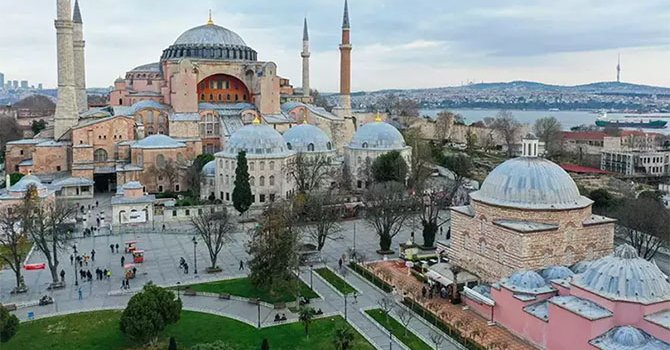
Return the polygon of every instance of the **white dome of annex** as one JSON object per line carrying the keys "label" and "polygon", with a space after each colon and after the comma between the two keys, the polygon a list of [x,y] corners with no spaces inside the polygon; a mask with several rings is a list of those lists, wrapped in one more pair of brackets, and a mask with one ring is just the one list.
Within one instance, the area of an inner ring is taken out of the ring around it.
{"label": "white dome of annex", "polygon": [[407,147],[403,136],[397,129],[388,123],[380,121],[376,121],[374,122],[368,123],[360,127],[353,136],[351,141],[348,146],[349,148],[354,149],[393,150],[401,150]]}
{"label": "white dome of annex", "polygon": [[485,179],[479,191],[474,192],[469,195],[473,200],[497,206],[536,210],[547,210],[583,208],[591,204],[591,200],[581,195],[575,183],[568,173],[556,164],[546,159],[539,157],[519,157],[506,161],[495,168]]}
{"label": "white dome of annex", "polygon": [[334,150],[331,140],[328,137],[322,130],[315,126],[308,124],[300,124],[289,129],[284,132],[283,137],[286,142],[288,149],[298,152],[329,152]]}
{"label": "white dome of annex", "polygon": [[245,151],[247,158],[256,158],[287,157],[295,152],[289,150],[282,135],[270,126],[255,122],[239,129],[233,133],[225,144],[220,154],[229,157],[236,157],[240,151]]}

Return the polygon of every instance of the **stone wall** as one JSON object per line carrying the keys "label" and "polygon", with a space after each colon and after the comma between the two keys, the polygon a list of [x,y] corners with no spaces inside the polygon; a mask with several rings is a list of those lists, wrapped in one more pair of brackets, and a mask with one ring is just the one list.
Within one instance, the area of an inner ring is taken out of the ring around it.
{"label": "stone wall", "polygon": [[33,155],[33,172],[36,174],[49,174],[69,171],[69,160],[68,153],[71,147],[59,144],[53,147],[37,146]]}

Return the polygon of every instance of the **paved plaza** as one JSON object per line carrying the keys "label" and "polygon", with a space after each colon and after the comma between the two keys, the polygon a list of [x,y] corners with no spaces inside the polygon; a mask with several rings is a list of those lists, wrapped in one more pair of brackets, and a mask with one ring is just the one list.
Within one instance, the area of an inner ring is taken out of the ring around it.
{"label": "paved plaza", "polygon": [[[117,233],[111,233],[109,229],[98,230],[94,236],[84,238],[79,235],[59,252],[59,270],[65,270],[66,288],[49,292],[47,287],[51,281],[50,270],[24,271],[25,280],[30,292],[19,295],[11,295],[10,291],[14,285],[14,277],[10,270],[0,271],[0,300],[5,304],[32,305],[16,310],[17,317],[27,321],[29,311],[37,318],[83,311],[124,308],[131,296],[149,281],[164,286],[182,285],[244,276],[249,271],[239,271],[239,261],[248,259],[245,246],[249,238],[247,231],[253,227],[253,223],[240,225],[231,242],[225,245],[218,258],[218,264],[224,271],[209,275],[204,271],[210,262],[206,246],[201,241],[196,248],[198,274],[194,274],[194,230],[188,223],[176,224],[172,223],[163,230],[158,218],[156,225],[130,228]],[[389,348],[389,341],[398,350],[402,346],[363,315],[363,309],[375,307],[384,294],[356,275],[344,268],[343,272],[347,281],[361,292],[355,304],[348,304],[347,317],[350,323],[379,348]],[[339,258],[355,245],[356,251],[371,260],[383,258],[375,252],[378,248],[378,237],[363,220],[349,220],[341,223],[343,229],[336,239],[327,241],[321,255],[326,265],[336,268]],[[240,300],[221,300],[208,296],[182,297],[185,309],[206,312],[234,318],[254,326],[258,323],[259,312],[256,306]],[[310,278],[309,268],[304,268],[300,276],[306,284],[313,284],[313,289],[323,298],[313,301],[312,307],[321,309],[326,314],[344,314],[344,297],[315,274]],[[130,291],[121,290],[121,283],[124,270],[120,259],[125,256],[125,263],[132,263],[132,256],[124,253],[124,241],[137,240],[137,247],[145,251],[145,262],[137,265],[137,277],[130,281]],[[109,198],[103,196],[80,204],[88,208],[88,204],[93,205],[86,225],[96,224],[95,218],[102,213],[110,213]],[[95,259],[82,267],[69,263],[74,244],[80,254],[90,255],[92,250],[96,252]],[[262,306],[260,313],[262,326],[272,326],[276,311]],[[75,286],[75,272],[80,269],[89,270],[94,274],[93,282],[79,281],[79,285]],[[421,321],[415,320],[410,328],[428,340],[431,329]],[[393,247],[397,248],[399,243],[408,241],[412,230],[420,232],[418,228],[409,227],[394,238]],[[112,270],[111,280],[95,280],[95,268]],[[47,306],[32,306],[43,294],[54,297],[55,303]],[[39,251],[33,251],[27,263],[41,263],[47,261]],[[185,258],[189,266],[189,275],[179,268],[180,257]],[[280,310],[288,316],[288,322],[297,321],[297,315],[285,310]],[[119,244],[119,253],[110,251],[110,245]],[[449,344],[440,347],[444,349],[456,349],[455,345]],[[82,295],[79,300],[79,289]]]}

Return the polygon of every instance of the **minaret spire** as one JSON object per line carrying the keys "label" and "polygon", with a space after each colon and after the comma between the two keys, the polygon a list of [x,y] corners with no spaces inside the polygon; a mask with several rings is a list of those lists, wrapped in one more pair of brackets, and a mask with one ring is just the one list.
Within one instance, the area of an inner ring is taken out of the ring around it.
{"label": "minaret spire", "polygon": [[310,53],[309,50],[309,39],[307,19],[306,16],[304,20],[303,37],[303,49],[301,53],[302,61],[302,91],[304,97],[309,97],[311,94],[310,84],[309,69],[310,71],[309,64]]}
{"label": "minaret spire", "polygon": [[339,47],[341,55],[340,70],[341,68],[340,81],[340,107],[344,109],[346,115],[351,113],[351,98],[350,94],[351,80],[351,52],[352,48],[350,38],[350,24],[348,6],[348,1],[345,0],[344,9],[342,31],[342,39]]}
{"label": "minaret spire", "polygon": [[617,75],[617,83],[621,82],[620,81],[620,74],[621,70],[620,61],[620,54],[618,54],[617,67],[616,65]]}
{"label": "minaret spire", "polygon": [[59,139],[66,135],[69,130],[78,122],[78,112],[77,108],[74,69],[73,30],[73,20],[71,2],[70,0],[57,0],[57,17],[55,21],[55,26],[57,33],[57,57],[58,79],[58,94],[55,114],[54,119],[54,138]]}
{"label": "minaret spire", "polygon": [[83,23],[78,0],[75,0],[73,19],[73,38],[74,78],[77,98],[76,99],[78,112],[82,113],[88,110],[88,103],[86,89],[85,66],[85,42],[83,38]]}
{"label": "minaret spire", "polygon": [[343,19],[343,23],[342,28],[344,28],[349,29],[350,27],[349,15],[348,6],[348,2],[349,1],[345,0],[344,10]]}

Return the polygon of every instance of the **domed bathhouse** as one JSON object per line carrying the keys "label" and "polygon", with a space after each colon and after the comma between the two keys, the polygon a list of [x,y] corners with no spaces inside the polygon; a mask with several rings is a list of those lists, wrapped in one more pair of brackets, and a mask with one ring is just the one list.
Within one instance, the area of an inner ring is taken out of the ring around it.
{"label": "domed bathhouse", "polygon": [[482,285],[465,289],[463,293],[465,304],[483,317],[504,327],[542,349],[572,349],[611,350],[630,349],[653,350],[670,349],[670,282],[657,265],[638,256],[636,249],[629,245],[625,244],[616,248],[614,253],[586,264],[583,272],[575,274],[565,266],[552,266],[539,271],[523,270],[490,285]]}
{"label": "domed bathhouse", "polygon": [[250,183],[255,205],[263,205],[288,196],[294,192],[294,183],[287,173],[288,165],[294,159],[296,152],[288,148],[284,139],[281,134],[268,125],[262,124],[257,118],[252,124],[244,126],[232,134],[222,151],[215,154],[216,161],[215,196],[227,204],[232,204],[232,195],[236,173],[238,153],[242,151],[246,152],[246,156]]}
{"label": "domed bathhouse", "polygon": [[[290,167],[294,170],[298,167],[304,167],[310,172],[315,173],[326,174],[319,183],[312,184],[319,189],[327,189],[333,186],[336,179],[341,172],[342,163],[341,158],[337,155],[335,146],[326,133],[317,127],[306,123],[303,123],[286,130],[283,135],[287,148],[296,152],[295,163]],[[296,183],[296,187],[301,187]]]}
{"label": "domed bathhouse", "polygon": [[524,139],[523,156],[506,161],[494,169],[486,178],[478,191],[470,193],[470,205],[451,208],[451,245],[447,249],[447,254],[451,261],[486,281],[494,281],[520,270],[535,270],[554,265],[572,265],[581,260],[592,260],[609,254],[613,246],[613,228],[615,220],[592,214],[591,207],[593,201],[581,195],[570,175],[553,162],[537,156],[536,139]]}
{"label": "domed bathhouse", "polygon": [[345,160],[345,165],[351,176],[352,184],[353,189],[361,190],[367,188],[371,182],[369,171],[370,167],[376,158],[386,153],[393,151],[398,151],[409,166],[411,163],[412,149],[406,144],[403,136],[395,127],[390,124],[385,122],[378,116],[375,121],[365,124],[358,129],[344,150]]}

